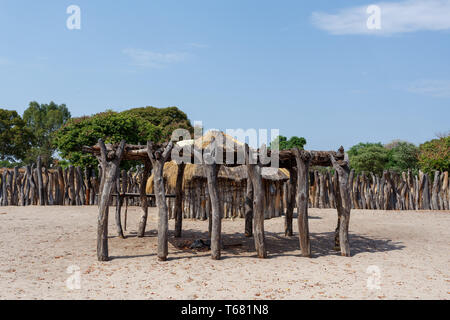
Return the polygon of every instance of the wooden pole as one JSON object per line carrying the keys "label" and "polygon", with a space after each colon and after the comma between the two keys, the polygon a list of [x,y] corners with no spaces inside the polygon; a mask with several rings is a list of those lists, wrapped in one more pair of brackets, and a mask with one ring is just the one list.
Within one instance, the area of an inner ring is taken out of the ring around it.
{"label": "wooden pole", "polygon": [[177,177],[175,189],[175,196],[176,194],[175,203],[175,235],[173,235],[177,238],[181,238],[182,234],[183,208],[182,209],[183,201],[183,184],[184,170],[186,165],[183,163],[177,164]]}
{"label": "wooden pole", "polygon": [[292,166],[289,170],[290,177],[287,186],[287,199],[286,204],[285,227],[285,236],[289,236],[289,237],[293,236],[293,217],[294,209],[296,201],[297,183],[297,171]]}
{"label": "wooden pole", "polygon": [[37,171],[38,189],[39,201],[39,205],[43,206],[45,205],[44,194],[44,188],[43,183],[42,170],[41,157],[40,154],[37,158]]}
{"label": "wooden pole", "polygon": [[311,250],[309,232],[308,210],[309,178],[309,167],[311,158],[311,154],[307,152],[294,147],[293,152],[295,156],[297,165],[297,195],[298,217],[299,240],[302,253],[302,256],[307,257],[311,257]]}
{"label": "wooden pole", "polygon": [[139,223],[138,232],[138,237],[144,237],[145,233],[146,226],[148,213],[148,200],[146,194],[146,186],[147,182],[151,169],[151,162],[149,161],[145,161],[144,164],[144,170],[142,174],[142,180],[139,191],[140,191],[140,197],[141,215]]}
{"label": "wooden pole", "polygon": [[117,195],[115,201],[116,199],[116,205],[115,220],[117,233],[119,238],[125,239],[125,237],[123,231],[121,220],[121,213],[122,199],[120,195],[120,167],[117,168],[116,181],[116,193]]}
{"label": "wooden pole", "polygon": [[163,174],[164,165],[168,158],[173,148],[173,143],[171,142],[166,146],[159,149],[155,149],[153,143],[149,141],[147,143],[147,153],[153,168],[154,186],[156,202],[158,209],[158,253],[157,253],[159,261],[166,261],[168,254],[168,211],[165,193]]}
{"label": "wooden pole", "polygon": [[339,198],[338,203],[338,212],[340,217],[338,222],[339,228],[339,238],[341,253],[342,256],[350,257],[350,247],[348,237],[348,233],[350,217],[351,205],[350,193],[348,183],[348,179],[350,171],[347,160],[342,165],[337,162],[332,154],[330,154],[330,159],[334,168],[338,174],[338,180],[339,188],[336,189],[339,193],[337,198]]}
{"label": "wooden pole", "polygon": [[125,142],[123,139],[116,151],[108,153],[104,143],[100,138],[99,143],[101,153],[99,160],[102,167],[103,177],[104,181],[100,196],[97,236],[97,257],[99,261],[105,261],[109,260],[108,251],[108,219],[110,196],[112,187],[115,181],[118,170],[124,150]]}
{"label": "wooden pole", "polygon": [[221,258],[221,213],[221,203],[218,192],[217,176],[220,169],[220,165],[215,163],[211,164],[205,164],[205,170],[207,178],[208,189],[211,202],[211,255],[212,259],[217,260]]}
{"label": "wooden pole", "polygon": [[252,237],[253,235],[253,206],[254,198],[253,187],[251,179],[248,173],[247,174],[246,185],[245,206],[245,237]]}
{"label": "wooden pole", "polygon": [[246,143],[245,148],[245,153],[248,175],[250,177],[253,187],[254,196],[253,209],[254,218],[253,221],[253,226],[255,247],[257,254],[259,258],[267,258],[267,253],[265,240],[264,227],[264,221],[265,199],[263,182],[261,172],[262,168],[257,164],[251,164],[249,160],[253,158],[253,155],[250,155],[250,150],[248,145]]}

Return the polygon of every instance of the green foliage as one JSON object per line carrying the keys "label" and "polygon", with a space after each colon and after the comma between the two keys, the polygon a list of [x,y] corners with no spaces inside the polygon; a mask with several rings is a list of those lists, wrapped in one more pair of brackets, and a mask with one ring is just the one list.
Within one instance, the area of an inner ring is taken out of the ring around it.
{"label": "green foliage", "polygon": [[355,170],[356,173],[360,173],[363,171],[368,172],[372,172],[381,175],[383,171],[386,167],[388,163],[389,159],[389,151],[380,143],[359,143],[351,148],[348,152],[351,168]]}
{"label": "green foliage", "polygon": [[0,160],[0,168],[13,168],[17,166],[18,167],[22,167],[23,165],[23,163],[21,162],[16,162],[5,160]]}
{"label": "green foliage", "polygon": [[177,108],[177,107],[159,108],[149,106],[147,107],[130,109],[123,112],[122,113],[126,115],[135,115],[160,128],[161,132],[161,142],[170,140],[171,137],[174,130],[179,129],[187,129],[193,135],[193,128],[186,114]]}
{"label": "green foliage", "polygon": [[306,139],[302,137],[293,136],[288,141],[287,137],[283,136],[277,136],[270,144],[270,148],[273,149],[277,147],[278,145],[279,150],[288,150],[296,147],[300,149],[304,149],[304,147],[307,143]]}
{"label": "green foliage", "polygon": [[419,148],[413,144],[408,142],[402,141],[394,141],[389,144],[385,146],[388,151],[388,162],[386,168],[397,172],[398,173],[405,172],[409,169],[413,170],[413,172],[418,172],[418,162]]}
{"label": "green foliage", "polygon": [[71,115],[65,104],[57,105],[53,101],[48,104],[40,104],[36,102],[30,102],[29,106],[25,111],[23,115],[23,119],[26,123],[26,126],[34,133],[34,139],[31,150],[27,154],[24,160],[27,163],[34,162],[39,154],[44,165],[52,164],[55,148],[52,142],[55,132],[65,123],[70,119]]}
{"label": "green foliage", "polygon": [[97,160],[93,156],[82,153],[82,147],[95,145],[101,137],[107,143],[117,143],[124,139],[130,144],[146,144],[147,140],[160,141],[161,137],[161,129],[143,118],[129,113],[119,113],[111,111],[107,111],[90,117],[84,117],[72,119],[56,133],[54,143],[60,152],[61,157],[67,160],[72,164],[78,166],[97,166]]}
{"label": "green foliage", "polygon": [[33,141],[33,133],[26,126],[25,122],[16,111],[0,109],[0,160],[5,160],[12,161],[24,158],[29,150]]}
{"label": "green foliage", "polygon": [[419,163],[421,170],[427,173],[431,174],[433,171],[438,170],[442,172],[450,171],[450,136],[446,136],[439,139],[435,139],[424,143],[425,144],[420,145]]}
{"label": "green foliage", "polygon": [[[147,107],[127,110],[120,113],[109,111],[88,117],[88,116],[71,120],[55,134],[54,144],[60,152],[61,157],[65,159],[74,165],[85,166],[89,165],[93,166],[97,164],[96,160],[93,156],[82,153],[82,147],[95,145],[101,137],[107,143],[118,143],[123,139],[129,144],[146,144],[148,140],[155,142],[164,142],[170,140],[172,133],[175,129],[182,128],[189,130],[192,134],[193,129],[188,119],[186,114],[175,107],[164,108],[160,109],[152,107]],[[127,163],[123,165],[127,168]]]}

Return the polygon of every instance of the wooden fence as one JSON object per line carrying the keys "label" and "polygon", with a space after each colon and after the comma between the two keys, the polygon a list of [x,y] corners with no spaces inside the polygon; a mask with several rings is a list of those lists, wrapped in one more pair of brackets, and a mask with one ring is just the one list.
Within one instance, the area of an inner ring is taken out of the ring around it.
{"label": "wooden fence", "polygon": [[[41,167],[39,160],[36,166],[28,166],[24,168],[0,169],[0,206],[56,205],[98,205],[98,192],[101,182],[96,170],[92,168],[69,167],[64,169],[60,167],[49,169]],[[352,171],[349,178],[352,205],[352,209],[397,210],[450,210],[450,190],[448,172],[435,172],[432,178],[421,172],[416,177],[409,171],[401,174],[385,171],[381,177],[373,174],[356,174]],[[333,185],[336,181],[336,175],[329,171],[315,171],[310,173],[309,206],[315,208],[336,208],[335,197]],[[231,184],[221,187],[221,195],[224,199],[224,218],[243,217],[245,201],[245,185],[238,188]],[[138,194],[142,180],[143,169],[139,168],[127,171],[122,170],[113,190],[113,194],[121,193]],[[281,185],[269,188],[267,192],[275,192],[278,197],[267,197],[265,218],[279,217],[286,207],[287,186],[288,181]],[[186,188],[184,195],[184,218],[204,218],[208,215],[200,209],[204,205],[197,205],[191,188]],[[140,197],[131,197],[126,199],[128,206],[140,206]],[[200,189],[206,191],[197,197],[199,204],[208,202],[206,188]],[[175,200],[168,198],[169,206],[169,217],[173,218],[172,208]],[[150,205],[154,205],[154,201],[150,198]]]}
{"label": "wooden fence", "polygon": [[[352,209],[395,210],[449,210],[450,202],[450,189],[449,185],[448,172],[443,172],[436,171],[432,179],[428,175],[421,172],[415,176],[410,171],[399,174],[393,172],[385,171],[381,177],[377,175],[363,173],[356,175],[352,169],[349,178],[349,183],[352,205]],[[321,172],[316,171],[311,173],[310,206],[317,208],[335,208],[335,195],[332,186],[335,181],[336,177],[329,172]]]}

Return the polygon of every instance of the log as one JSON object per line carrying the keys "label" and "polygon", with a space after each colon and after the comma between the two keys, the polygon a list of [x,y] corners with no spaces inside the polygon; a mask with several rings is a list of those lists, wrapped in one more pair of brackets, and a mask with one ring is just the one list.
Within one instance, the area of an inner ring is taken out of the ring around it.
{"label": "log", "polygon": [[250,164],[249,148],[247,144],[245,146],[245,155],[246,159],[248,176],[251,181],[254,195],[253,210],[254,217],[253,222],[253,230],[254,236],[255,248],[257,252],[258,258],[267,258],[267,253],[265,241],[264,228],[264,200],[265,202],[263,182],[261,173],[262,169],[261,165],[255,164]]}
{"label": "log", "polygon": [[183,214],[182,210],[183,198],[183,181],[185,166],[187,166],[183,163],[179,163],[177,166],[177,177],[175,189],[175,214],[174,212],[175,218],[175,228],[174,237],[178,238],[182,237],[182,226]]}
{"label": "log", "polygon": [[439,200],[440,184],[440,173],[439,171],[435,171],[434,180],[433,182],[432,193],[431,203],[432,205],[431,209],[434,210],[439,210],[440,208]]}
{"label": "log", "polygon": [[[171,142],[165,147],[159,148],[157,149],[149,140],[147,143],[147,152],[153,168],[154,184],[156,202],[158,209],[158,259],[161,261],[166,261],[168,254],[168,210],[165,195],[165,191],[163,173],[164,165],[169,157],[173,147],[173,143]],[[143,180],[141,184],[146,185],[147,180]]]}
{"label": "log", "polygon": [[44,193],[44,189],[42,173],[42,168],[41,157],[40,154],[37,158],[37,169],[36,167],[37,173],[38,191],[39,201],[39,205],[44,206],[45,204]]}
{"label": "log", "polygon": [[145,234],[146,224],[147,224],[148,210],[148,200],[146,194],[146,183],[148,179],[149,174],[151,170],[151,162],[148,160],[144,162],[144,169],[142,175],[142,181],[140,185],[140,197],[141,215],[139,223],[138,232],[138,237],[142,238]]}
{"label": "log", "polygon": [[344,161],[343,164],[339,164],[330,153],[330,158],[333,165],[338,174],[338,180],[339,188],[335,191],[339,191],[339,195],[337,195],[338,201],[338,215],[340,210],[339,227],[339,238],[341,253],[342,256],[350,257],[350,247],[348,237],[348,232],[350,219],[351,203],[350,194],[348,184],[348,179],[350,171],[347,161]]}
{"label": "log", "polygon": [[253,187],[252,183],[251,178],[247,177],[246,184],[245,205],[245,237],[252,237],[253,235],[253,206],[254,198]]}
{"label": "log", "polygon": [[115,198],[116,202],[116,207],[115,218],[116,228],[117,234],[119,238],[125,239],[125,237],[123,231],[121,220],[121,213],[122,199],[120,195],[120,167],[117,168],[118,171],[116,175],[116,183],[115,181],[116,186],[115,187],[117,194]]}
{"label": "log", "polygon": [[293,215],[296,202],[297,184],[297,170],[294,168],[290,168],[289,173],[290,177],[287,186],[286,208],[285,221],[285,236],[289,237],[293,237]]}
{"label": "log", "polygon": [[[217,260],[221,259],[221,247],[222,243],[221,238],[221,218],[222,207],[218,192],[217,180],[217,176],[220,169],[220,165],[214,163],[210,164],[206,164],[204,165],[207,178],[208,189],[211,202],[211,255],[212,259]],[[215,157],[212,154],[211,157]]]}
{"label": "log", "polygon": [[298,215],[298,219],[299,239],[302,256],[307,257],[311,257],[311,249],[309,232],[308,209],[308,201],[309,179],[308,175],[311,157],[311,153],[295,148],[293,149],[297,165],[297,197]]}
{"label": "log", "polygon": [[115,152],[108,153],[105,145],[100,138],[99,143],[101,150],[101,154],[98,158],[102,169],[103,175],[102,180],[104,180],[103,187],[101,191],[99,203],[99,210],[97,234],[97,257],[99,261],[105,261],[109,260],[108,249],[108,219],[110,196],[113,184],[114,184],[125,146],[125,141],[123,140]]}

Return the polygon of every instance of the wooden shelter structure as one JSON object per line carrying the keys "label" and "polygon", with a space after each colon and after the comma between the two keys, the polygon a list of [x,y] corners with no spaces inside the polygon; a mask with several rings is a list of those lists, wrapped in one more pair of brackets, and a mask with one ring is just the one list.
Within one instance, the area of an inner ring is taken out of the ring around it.
{"label": "wooden shelter structure", "polygon": [[[338,221],[335,236],[336,248],[340,249],[342,255],[350,257],[350,249],[348,239],[348,232],[351,204],[348,180],[350,169],[342,147],[337,151],[310,151],[295,149],[272,152],[263,146],[260,150],[254,150],[221,132],[212,132],[201,139],[176,144],[172,142],[160,145],[149,141],[146,146],[128,145],[124,140],[119,144],[106,144],[100,139],[97,145],[90,147],[83,147],[83,151],[95,155],[99,161],[102,176],[100,190],[97,242],[97,254],[99,262],[108,260],[108,213],[112,187],[119,173],[119,165],[122,160],[138,160],[144,163],[143,181],[147,180],[152,168],[153,173],[154,190],[158,212],[158,257],[162,262],[168,258],[168,214],[163,173],[166,161],[176,160],[177,170],[175,189],[175,237],[181,237],[182,227],[182,192],[184,172],[188,163],[194,163],[202,166],[206,176],[208,192],[211,205],[210,231],[211,239],[211,259],[220,259],[222,243],[221,236],[221,214],[223,204],[219,196],[218,179],[221,167],[235,167],[245,165],[247,172],[247,192],[245,202],[245,228],[247,236],[253,234],[258,258],[267,258],[267,253],[264,232],[264,205],[263,168],[270,166],[268,159],[273,156],[278,159],[279,167],[287,169],[290,173],[288,202],[286,210],[286,235],[292,235],[292,222],[295,199],[297,203],[298,215],[299,240],[302,256],[311,257],[311,251],[308,218],[309,166],[333,166],[337,173],[338,178],[335,184],[336,204],[338,215]],[[144,236],[148,212],[146,184],[142,182],[140,192],[142,213],[139,225],[138,236]],[[172,160],[172,155],[181,156]],[[120,229],[120,218],[116,222]]]}
{"label": "wooden shelter structure", "polygon": [[[203,165],[195,164],[186,164],[183,177],[183,185],[182,187],[183,199],[182,209],[183,213],[183,218],[187,218],[205,220],[210,218],[211,207],[207,185],[207,178],[205,169]],[[221,166],[218,175],[218,188],[223,206],[222,218],[243,218],[245,214],[245,197],[248,177],[247,173],[247,169],[245,165],[234,167]],[[281,216],[284,211],[284,205],[283,200],[285,183],[289,180],[289,173],[287,169],[279,168],[265,167],[261,169],[265,193],[265,219]],[[163,174],[166,195],[169,194],[175,194],[176,190],[177,172],[178,166],[176,161],[165,162]],[[175,198],[168,199],[169,219],[174,219],[175,205]],[[147,182],[147,194],[154,194],[154,180],[152,175]]]}

